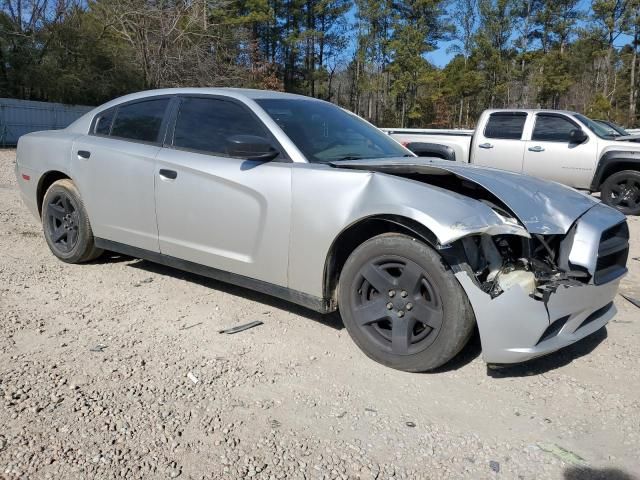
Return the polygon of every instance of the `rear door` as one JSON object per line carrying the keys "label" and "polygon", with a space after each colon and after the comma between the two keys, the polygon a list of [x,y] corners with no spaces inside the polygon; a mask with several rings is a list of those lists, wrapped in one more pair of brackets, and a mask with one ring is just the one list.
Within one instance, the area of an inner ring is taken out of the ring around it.
{"label": "rear door", "polygon": [[594,174],[595,157],[597,153],[597,139],[589,132],[585,132],[589,136],[588,140],[580,144],[570,143],[570,131],[581,128],[577,123],[565,115],[554,113],[537,113],[535,117],[535,122],[531,138],[526,143],[526,148],[524,158],[524,173],[542,178],[556,181],[577,188],[589,188],[591,180]]}
{"label": "rear door", "polygon": [[484,129],[475,131],[473,158],[474,164],[518,172],[522,171],[525,142],[522,139],[524,129],[527,118],[527,112],[495,112],[490,114]]}
{"label": "rear door", "polygon": [[291,164],[285,157],[262,163],[226,155],[227,139],[235,135],[254,135],[266,137],[277,145],[267,129],[245,104],[231,98],[216,96],[182,96],[179,101],[167,144],[158,155],[155,176],[157,213],[160,249],[162,254],[280,285],[286,286],[291,206]]}
{"label": "rear door", "polygon": [[156,221],[154,187],[155,158],[159,151],[167,120],[167,113],[171,96],[146,98],[122,104],[102,112],[95,117],[89,134],[78,138],[74,143],[72,152],[71,171],[87,208],[94,236],[140,248],[157,252],[159,248]]}

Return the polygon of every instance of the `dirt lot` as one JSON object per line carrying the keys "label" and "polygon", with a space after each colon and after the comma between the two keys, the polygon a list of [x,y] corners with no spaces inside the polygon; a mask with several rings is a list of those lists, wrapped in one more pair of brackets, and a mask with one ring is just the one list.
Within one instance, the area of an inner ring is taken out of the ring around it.
{"label": "dirt lot", "polygon": [[[67,265],[55,259],[46,246],[39,225],[22,204],[14,180],[14,151],[0,152],[0,476],[35,478],[375,478],[640,479],[640,368],[640,310],[618,296],[619,314],[608,327],[570,348],[534,362],[497,371],[489,370],[481,359],[477,340],[449,367],[436,374],[404,374],[373,363],[359,352],[336,316],[324,317],[278,300],[143,261],[112,255],[83,266]],[[640,261],[630,260],[630,272],[622,289],[640,298]],[[265,325],[234,335],[219,335],[217,329],[259,319]],[[632,257],[640,256],[640,220],[632,218]]]}

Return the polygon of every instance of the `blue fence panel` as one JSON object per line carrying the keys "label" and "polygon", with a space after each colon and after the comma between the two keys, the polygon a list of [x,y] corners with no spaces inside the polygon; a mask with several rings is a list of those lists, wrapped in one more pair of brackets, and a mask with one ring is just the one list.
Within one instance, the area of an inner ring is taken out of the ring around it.
{"label": "blue fence panel", "polygon": [[16,145],[19,137],[30,132],[44,130],[61,129],[66,127],[94,107],[24,100],[0,98],[0,146],[9,146]]}

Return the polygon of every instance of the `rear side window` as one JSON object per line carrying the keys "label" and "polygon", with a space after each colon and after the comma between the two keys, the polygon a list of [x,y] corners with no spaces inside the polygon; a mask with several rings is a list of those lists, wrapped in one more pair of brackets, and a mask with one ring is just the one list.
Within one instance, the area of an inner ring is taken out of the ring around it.
{"label": "rear side window", "polygon": [[570,142],[570,132],[579,127],[565,117],[554,115],[537,114],[535,125],[531,140],[538,141],[565,142]]}
{"label": "rear side window", "polygon": [[527,116],[527,114],[523,112],[502,112],[491,114],[484,131],[484,136],[488,138],[520,140],[522,135]]}
{"label": "rear side window", "polygon": [[94,133],[98,135],[109,135],[113,121],[115,113],[115,109],[111,109],[106,111],[99,114],[96,118],[94,126]]}
{"label": "rear side window", "polygon": [[111,136],[127,139],[150,142],[157,142],[165,112],[169,102],[169,98],[161,98],[128,104],[118,107],[111,131]]}
{"label": "rear side window", "polygon": [[212,98],[185,97],[181,101],[176,120],[173,142],[173,146],[226,156],[228,138],[235,135],[244,135],[267,136],[265,128],[245,108],[233,102]]}

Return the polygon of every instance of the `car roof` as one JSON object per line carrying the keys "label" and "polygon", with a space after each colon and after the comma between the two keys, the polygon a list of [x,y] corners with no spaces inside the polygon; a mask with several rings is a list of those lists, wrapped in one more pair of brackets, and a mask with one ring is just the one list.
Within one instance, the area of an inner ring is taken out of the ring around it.
{"label": "car roof", "polygon": [[128,102],[156,96],[185,94],[196,95],[220,95],[236,99],[242,101],[251,101],[261,99],[293,99],[323,102],[325,101],[301,95],[269,90],[217,87],[191,87],[187,88],[168,88],[148,90],[132,93],[116,98],[97,107],[91,110],[67,127],[68,131],[83,133],[87,131],[94,116],[101,111]]}
{"label": "car roof", "polygon": [[270,90],[266,90],[242,88],[210,87],[190,87],[188,88],[170,88],[147,90],[126,95],[115,99],[101,106],[100,108],[118,104],[129,101],[160,95],[194,94],[211,95],[222,95],[240,99],[267,99],[276,98],[318,100],[311,97],[289,93]]}
{"label": "car roof", "polygon": [[575,115],[577,112],[565,110],[543,109],[519,108],[510,108],[506,109],[489,109],[485,111],[489,114],[496,113],[522,112],[527,113],[555,113],[569,115]]}

